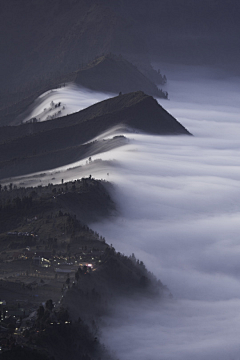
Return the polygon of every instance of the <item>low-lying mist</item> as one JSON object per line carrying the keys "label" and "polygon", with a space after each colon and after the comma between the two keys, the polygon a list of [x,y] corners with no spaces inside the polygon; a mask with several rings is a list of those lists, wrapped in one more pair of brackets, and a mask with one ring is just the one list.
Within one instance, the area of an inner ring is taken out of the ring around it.
{"label": "low-lying mist", "polygon": [[[23,183],[31,185],[42,183],[65,181],[91,175],[95,177],[110,180],[114,185],[113,197],[119,208],[119,217],[90,225],[118,250],[128,255],[133,253],[168,287],[173,295],[173,299],[167,299],[163,301],[123,300],[119,303],[114,316],[103,319],[102,334],[102,341],[112,349],[120,360],[155,360],[198,360],[203,359],[220,360],[240,358],[240,342],[239,338],[240,324],[240,207],[239,203],[240,193],[240,111],[239,98],[240,78],[233,78],[195,68],[188,68],[162,69],[168,76],[167,90],[170,95],[170,101],[160,100],[161,105],[180,121],[194,136],[170,136],[164,137],[139,134],[124,134],[130,139],[127,145],[93,157],[91,162],[83,161],[41,174],[35,174],[15,179],[18,184]],[[97,100],[101,100],[106,96],[102,94]]]}
{"label": "low-lying mist", "polygon": [[43,121],[50,120],[71,114],[72,113],[77,112],[100,101],[104,100],[115,95],[108,93],[102,93],[90,90],[76,85],[72,83],[70,83],[63,87],[48,91],[40,96],[29,108],[26,112],[19,117],[22,122],[26,122],[34,118],[38,121]]}
{"label": "low-lying mist", "polygon": [[169,80],[170,101],[161,101],[162,105],[180,121],[195,137],[162,137],[133,134],[129,145],[107,156],[117,159],[115,167],[109,171],[109,180],[115,183],[114,197],[120,209],[120,218],[93,225],[118,250],[126,254],[135,253],[136,257],[144,261],[147,267],[168,286],[173,295],[173,299],[158,303],[140,301],[137,303],[129,301],[119,304],[114,318],[105,319],[102,335],[105,343],[114,350],[120,359],[182,359],[238,359],[240,355],[240,342],[238,336],[240,329],[240,243],[239,239],[240,227],[240,206],[238,200],[240,196],[240,131],[239,79],[214,78],[191,73],[190,79],[186,71],[177,77]]}

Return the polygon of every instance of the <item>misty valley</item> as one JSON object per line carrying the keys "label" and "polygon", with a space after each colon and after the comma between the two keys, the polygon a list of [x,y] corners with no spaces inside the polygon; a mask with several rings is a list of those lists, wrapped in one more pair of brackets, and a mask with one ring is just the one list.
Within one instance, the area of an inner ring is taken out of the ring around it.
{"label": "misty valley", "polygon": [[[26,298],[25,311],[32,312],[36,328],[24,325],[24,343],[30,343],[27,353],[19,352],[17,356],[32,356],[33,347],[44,346],[41,359],[50,354],[64,359],[68,353],[59,344],[62,354],[53,347],[54,336],[63,336],[70,330],[69,344],[74,359],[79,355],[88,359],[100,353],[103,358],[136,359],[225,359],[239,356],[238,331],[240,327],[239,248],[239,207],[237,201],[239,189],[239,136],[240,132],[238,96],[239,78],[226,79],[223,75],[204,69],[181,67],[177,69],[165,64],[169,77],[167,87],[171,99],[157,99],[158,103],[179,121],[187,133],[176,136],[148,133],[134,126],[141,126],[140,117],[132,128],[126,123],[111,122],[111,104],[100,101],[114,98],[114,119],[123,119],[116,111],[117,105],[121,112],[123,101],[128,101],[127,109],[146,101],[144,95],[119,95],[92,91],[68,84],[42,95],[18,119],[22,135],[8,133],[11,148],[6,159],[2,156],[2,174],[9,172],[10,176],[2,176],[1,183],[2,228],[1,235],[1,278],[2,300],[10,299],[9,291]],[[73,144],[73,139],[62,148],[58,147],[68,130],[64,121],[75,126],[74,114],[83,109],[92,119],[102,111],[102,104],[108,107],[109,125],[81,140],[84,151]],[[44,131],[49,131],[53,142],[46,147],[43,136],[39,142],[45,149],[38,148],[32,155],[28,143],[39,131],[31,120],[40,116],[36,123],[43,121],[39,138]],[[47,119],[42,116],[46,111],[55,111],[53,104],[60,104],[67,113]],[[35,300],[18,288],[12,288],[11,282],[33,287]],[[46,259],[39,268],[29,260],[32,251]],[[44,150],[52,162],[39,168],[32,164],[43,161]],[[58,335],[50,329],[60,323],[65,320]],[[36,337],[35,331],[47,331],[50,341],[46,340],[43,335]],[[14,160],[14,146],[25,155]],[[55,309],[46,302],[48,293]],[[32,129],[25,138],[25,129]],[[124,119],[132,117],[125,111]],[[2,149],[7,149],[7,144],[1,143]],[[81,340],[76,348],[77,335]],[[70,145],[74,148],[66,155]],[[33,239],[28,238],[29,228]],[[63,138],[59,129],[63,126]],[[30,196],[33,202],[27,206]],[[31,173],[29,167],[37,170]],[[31,220],[23,220],[31,215]],[[25,243],[25,251],[20,249]],[[16,213],[13,206],[19,207]],[[43,306],[38,308],[41,299]],[[2,305],[3,313],[7,308]],[[225,96],[231,92],[231,98]],[[76,161],[68,162],[75,157]]]}
{"label": "misty valley", "polygon": [[7,0],[0,3],[0,306],[0,360],[238,360],[240,356],[240,260],[239,229],[240,163],[240,106],[239,100],[240,78],[240,4],[238,0],[50,0]]}

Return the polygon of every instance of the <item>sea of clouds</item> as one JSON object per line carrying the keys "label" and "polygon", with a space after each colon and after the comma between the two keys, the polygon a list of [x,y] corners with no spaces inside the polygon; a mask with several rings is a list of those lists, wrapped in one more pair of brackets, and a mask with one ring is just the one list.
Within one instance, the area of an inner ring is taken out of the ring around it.
{"label": "sea of clouds", "polygon": [[133,253],[144,262],[147,267],[168,286],[173,295],[173,299],[164,302],[126,301],[118,306],[115,317],[106,318],[102,333],[103,341],[113,350],[120,359],[134,359],[138,360],[153,359],[169,360],[212,359],[240,359],[240,353],[240,265],[240,105],[239,100],[240,79],[228,79],[221,74],[181,68],[169,80],[170,101],[160,101],[161,105],[177,118],[195,136],[164,137],[135,134],[131,136],[130,144],[112,153],[112,157],[117,159],[115,168],[109,171],[109,179],[116,184],[114,196],[122,214],[118,218],[104,223],[94,224],[94,228],[102,234],[119,251],[129,254]]}
{"label": "sea of clouds", "polygon": [[[125,134],[130,141],[127,145],[93,157],[90,163],[86,160],[40,174],[29,175],[15,180],[18,184],[22,182],[31,185],[42,183],[65,181],[90,175],[111,181],[114,185],[113,197],[119,209],[119,217],[90,225],[118,250],[128,255],[133,253],[168,287],[174,298],[163,301],[125,300],[118,304],[115,315],[104,319],[101,336],[102,340],[117,356],[120,360],[207,360],[240,359],[240,170],[240,106],[239,99],[240,79],[228,77],[220,72],[197,68],[167,67],[163,71],[168,74],[168,89],[170,100],[159,100],[160,104],[179,120],[194,136],[154,136],[139,134]],[[90,103],[104,98],[106,94],[90,96],[88,92],[81,91],[81,97],[86,97]]]}

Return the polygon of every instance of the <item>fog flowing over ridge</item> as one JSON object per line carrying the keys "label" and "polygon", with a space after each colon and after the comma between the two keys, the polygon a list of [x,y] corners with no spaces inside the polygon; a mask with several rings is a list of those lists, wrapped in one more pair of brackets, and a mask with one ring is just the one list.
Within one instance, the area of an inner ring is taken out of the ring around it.
{"label": "fog flowing over ridge", "polygon": [[[213,74],[209,71],[195,68],[190,68],[161,69],[168,74],[168,90],[171,101],[163,100],[159,101],[177,120],[195,136],[154,136],[135,133],[124,135],[130,140],[127,145],[92,157],[91,163],[86,164],[86,160],[40,174],[25,176],[15,180],[18,184],[22,181],[27,185],[42,183],[65,181],[91,175],[95,177],[110,180],[114,185],[113,197],[119,208],[119,217],[100,223],[91,224],[91,227],[105,237],[117,250],[129,255],[133,253],[168,287],[173,295],[173,299],[141,301],[126,300],[119,303],[114,316],[103,319],[101,340],[114,351],[120,360],[191,360],[209,359],[213,360],[240,359],[240,342],[239,338],[240,324],[240,243],[239,239],[240,227],[240,207],[239,203],[240,191],[240,115],[239,94],[240,78],[228,78],[222,74]],[[103,134],[103,138],[112,137],[113,132]]]}
{"label": "fog flowing over ridge", "polygon": [[72,83],[68,83],[60,88],[48,91],[37,98],[35,102],[28,108],[26,112],[18,117],[22,122],[26,122],[35,117],[38,121],[44,121],[53,119],[68,115],[81,110],[87,107],[92,105],[97,102],[104,100],[114,95],[115,94],[95,92]]}
{"label": "fog flowing over ridge", "polygon": [[103,341],[112,348],[120,359],[214,359],[240,359],[240,344],[238,335],[240,328],[240,264],[239,260],[240,250],[239,236],[240,224],[240,208],[238,199],[240,195],[240,149],[239,138],[240,132],[238,92],[240,83],[239,79],[210,78],[206,75],[196,76],[191,73],[189,78],[185,72],[169,81],[169,90],[171,101],[161,101],[162,106],[172,113],[195,137],[164,137],[140,135],[132,135],[132,140],[128,146],[111,155],[117,159],[116,167],[110,171],[109,179],[116,184],[115,200],[120,206],[121,215],[119,219],[101,224],[94,224],[94,228],[105,236],[118,250],[128,254],[135,253],[136,257],[144,261],[147,267],[167,285],[175,298],[162,304],[141,302],[137,304],[131,301],[120,304],[113,319],[106,319],[103,335]]}

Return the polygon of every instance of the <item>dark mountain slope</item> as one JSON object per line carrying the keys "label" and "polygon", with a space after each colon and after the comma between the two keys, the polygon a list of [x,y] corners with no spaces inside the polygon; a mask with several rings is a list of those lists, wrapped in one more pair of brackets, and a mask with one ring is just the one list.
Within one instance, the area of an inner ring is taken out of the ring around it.
{"label": "dark mountain slope", "polygon": [[0,75],[1,79],[0,90],[0,108],[11,105],[24,98],[29,97],[31,93],[43,88],[50,82],[58,84],[68,74],[79,69],[84,64],[88,63],[91,59],[104,53],[115,52],[125,54],[130,52],[139,53],[147,52],[134,30],[133,19],[126,19],[106,3],[93,0],[54,0],[50,2],[46,0],[24,0],[20,2],[16,0],[10,0],[6,2],[1,2],[0,11],[0,33],[4,34],[0,39],[1,54],[0,63]]}
{"label": "dark mountain slope", "polygon": [[[148,98],[148,104],[144,110],[145,114],[139,114],[141,118],[143,115],[148,117],[147,113],[154,103],[154,110],[157,110],[159,117],[168,114],[169,118],[173,117],[165,111],[153,98],[140,91],[138,91],[111,98],[100,102],[78,112],[67,116],[48,121],[33,123],[28,123],[17,126],[9,126],[1,127],[0,138],[0,143],[9,141],[18,138],[42,132],[46,132],[52,130],[56,131],[56,129],[61,128],[68,127],[79,124],[87,120],[102,116],[106,117],[107,114],[117,113],[125,109],[126,111],[130,108]],[[88,139],[82,141],[88,141],[89,137],[85,137]],[[119,121],[124,122],[123,118]],[[159,109],[161,109],[161,114],[159,113]],[[103,132],[105,129],[103,125]],[[143,130],[147,132],[149,130]],[[56,136],[52,137],[56,139]],[[130,116],[134,116],[134,114]],[[114,119],[112,119],[113,123]]]}
{"label": "dark mountain slope", "polygon": [[24,175],[26,174],[53,169],[76,162],[83,159],[97,155],[123,145],[127,142],[126,138],[122,136],[107,140],[91,142],[87,144],[65,147],[56,150],[46,151],[40,151],[36,152],[36,148],[32,151],[25,156],[12,158],[8,160],[0,162],[0,179],[5,178]]}
{"label": "dark mountain slope", "polygon": [[156,85],[140,72],[136,67],[120,56],[119,57],[112,55],[106,55],[96,59],[85,68],[77,72],[75,82],[93,90],[117,93],[122,92],[126,93],[140,90],[157,97],[166,98],[166,94],[159,90]]}
{"label": "dark mountain slope", "polygon": [[111,52],[116,54],[120,53],[139,68],[146,75],[154,81],[157,76],[149,62],[154,60],[175,63],[224,65],[229,70],[234,70],[239,73],[240,48],[239,43],[239,24],[240,8],[239,1],[233,0],[204,0],[196,2],[189,0],[133,0],[129,1],[125,0],[112,1],[108,0],[9,0],[0,2],[0,47],[1,51],[0,64],[0,109],[1,125],[9,124],[19,109],[23,110],[37,96],[62,82],[70,73],[75,72],[97,56]]}
{"label": "dark mountain slope", "polygon": [[[99,150],[95,142],[93,147],[83,144],[93,139],[102,133],[116,126],[121,126],[128,127],[151,134],[166,135],[191,135],[180,123],[158,104],[156,100],[142,92],[136,92],[109,99],[90,107],[90,114],[92,114],[92,118],[84,118],[83,114],[86,110],[61,118],[62,123],[62,127],[49,128],[42,131],[16,138],[0,145],[0,164],[1,178],[11,176],[54,168],[54,167],[68,164],[99,152],[104,151],[104,146],[99,145]],[[94,110],[102,115],[93,116]],[[43,125],[51,124],[52,121],[48,121]],[[24,125],[19,125],[15,130],[22,127]],[[118,142],[112,146],[120,146]],[[53,124],[58,124],[55,120]]]}
{"label": "dark mountain slope", "polygon": [[[122,92],[127,93],[135,91],[142,91],[159,98],[168,98],[168,93],[158,88],[153,81],[147,77],[135,66],[121,56],[122,55],[117,56],[112,54],[97,57],[91,62],[79,70],[62,76],[54,80],[50,80],[43,86],[40,82],[34,91],[29,93],[30,95],[14,104],[0,110],[0,124],[5,125],[15,125],[20,123],[21,119],[24,119],[25,112],[34,102],[38,97],[46,92],[50,89],[58,88],[60,83],[63,84],[72,82],[92,90],[116,93]],[[165,76],[163,76],[158,72],[149,67],[151,76],[155,75],[155,79],[159,85],[164,85],[167,81]]]}

